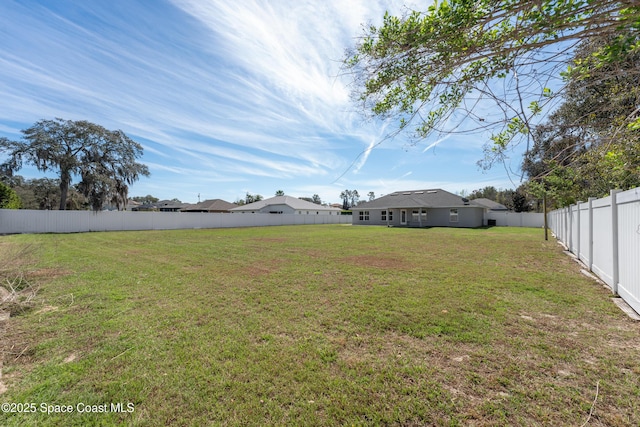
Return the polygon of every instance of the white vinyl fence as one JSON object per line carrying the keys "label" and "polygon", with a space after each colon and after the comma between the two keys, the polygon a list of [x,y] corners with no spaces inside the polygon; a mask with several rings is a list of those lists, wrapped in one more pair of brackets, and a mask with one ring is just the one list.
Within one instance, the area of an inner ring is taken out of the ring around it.
{"label": "white vinyl fence", "polygon": [[104,211],[95,213],[90,211],[28,210],[10,210],[0,209],[0,234],[31,233],[61,233],[101,231],[136,230],[217,228],[290,225],[323,224],[351,224],[352,216],[348,215],[279,214],[244,213],[240,214],[222,213],[160,212]]}
{"label": "white vinyl fence", "polygon": [[497,226],[522,227],[527,227],[536,228],[544,226],[544,214],[542,213],[508,212],[490,211],[486,213],[485,212],[484,223],[488,225],[490,221]]}
{"label": "white vinyl fence", "polygon": [[591,199],[566,208],[553,211],[548,214],[549,227],[561,242],[611,288],[613,293],[621,296],[636,312],[640,313],[640,187],[622,192],[613,190],[609,196],[601,199]]}

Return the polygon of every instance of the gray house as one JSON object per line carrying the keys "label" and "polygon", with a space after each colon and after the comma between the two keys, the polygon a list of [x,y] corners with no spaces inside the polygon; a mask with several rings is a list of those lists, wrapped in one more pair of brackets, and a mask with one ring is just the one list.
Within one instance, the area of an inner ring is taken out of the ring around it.
{"label": "gray house", "polygon": [[320,205],[293,197],[284,195],[286,196],[277,196],[230,209],[230,213],[256,213],[279,214],[294,214],[317,215],[341,215],[341,209],[334,208]]}
{"label": "gray house", "polygon": [[392,193],[368,202],[362,203],[352,209],[353,215],[352,224],[357,225],[382,225],[402,227],[479,227],[483,225],[485,207],[473,203],[462,197],[440,189],[401,191]]}

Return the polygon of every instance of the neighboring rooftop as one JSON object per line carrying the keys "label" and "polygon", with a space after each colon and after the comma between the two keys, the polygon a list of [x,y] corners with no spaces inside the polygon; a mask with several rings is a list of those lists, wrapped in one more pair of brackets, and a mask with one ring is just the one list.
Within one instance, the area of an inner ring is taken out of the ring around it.
{"label": "neighboring rooftop", "polygon": [[255,202],[234,208],[231,210],[236,212],[241,211],[256,211],[262,209],[267,206],[274,205],[286,205],[295,210],[337,211],[341,210],[334,208],[313,203],[293,197],[284,195],[286,196],[277,196]]}
{"label": "neighboring rooftop", "polygon": [[383,196],[372,201],[362,203],[352,209],[362,210],[363,209],[405,208],[422,207],[428,208],[469,206],[471,202],[458,195],[454,194],[441,189],[426,189],[422,190],[399,191]]}
{"label": "neighboring rooftop", "polygon": [[186,208],[182,209],[183,212],[225,212],[237,207],[239,206],[235,203],[231,203],[221,199],[208,199],[193,205],[191,205]]}
{"label": "neighboring rooftop", "polygon": [[475,204],[494,211],[506,211],[509,209],[504,205],[489,199],[485,198],[477,198],[479,199],[474,199],[470,201],[470,203]]}

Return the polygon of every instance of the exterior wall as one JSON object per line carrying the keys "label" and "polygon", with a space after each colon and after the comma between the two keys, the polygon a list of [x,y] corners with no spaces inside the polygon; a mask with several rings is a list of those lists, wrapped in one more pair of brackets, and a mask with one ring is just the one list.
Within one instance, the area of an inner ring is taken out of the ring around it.
{"label": "exterior wall", "polygon": [[333,216],[340,215],[341,211],[339,210],[328,210],[321,206],[317,210],[311,209],[295,209],[288,205],[284,204],[275,204],[273,205],[268,205],[259,210],[253,211],[232,211],[232,213],[239,213],[243,214],[255,212],[255,213],[268,214],[293,214],[316,215],[322,215]]}
{"label": "exterior wall", "polygon": [[613,192],[610,196],[600,199],[591,199],[573,206],[553,211],[548,214],[549,227],[557,238],[593,272],[609,286],[614,294],[620,295],[636,312],[640,313],[640,250],[640,187],[623,192]]}
{"label": "exterior wall", "polygon": [[96,213],[89,211],[70,211],[8,210],[0,209],[0,234],[35,233],[65,233],[99,231],[143,230],[166,229],[190,229],[265,226],[319,224],[351,224],[352,215],[306,215],[292,214],[272,215],[256,213],[252,214],[230,215],[226,213],[204,213],[105,211]]}
{"label": "exterior wall", "polygon": [[268,205],[263,208],[258,212],[263,213],[268,213],[266,214],[277,212],[282,212],[282,214],[293,214],[298,213],[294,211],[294,209],[287,205],[283,204],[281,205]]}
{"label": "exterior wall", "polygon": [[[450,208],[423,209],[422,212],[426,212],[426,218],[420,215],[420,209],[406,208],[408,209],[400,209],[396,208],[388,210],[380,209],[358,210],[353,210],[353,225],[387,225],[397,227],[479,227],[483,225],[483,221],[484,209],[479,207],[458,207],[458,222],[450,222]],[[382,211],[387,212],[392,211],[392,220],[382,220]],[[369,220],[360,220],[360,213],[369,211]],[[402,224],[402,211],[406,211],[406,224]],[[419,212],[416,218],[413,214],[414,209]]]}

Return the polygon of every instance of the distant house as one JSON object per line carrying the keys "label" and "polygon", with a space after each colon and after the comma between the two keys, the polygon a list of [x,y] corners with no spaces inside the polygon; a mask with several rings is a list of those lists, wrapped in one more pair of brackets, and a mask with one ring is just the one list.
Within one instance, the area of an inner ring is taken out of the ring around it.
{"label": "distant house", "polygon": [[143,204],[133,208],[132,211],[149,211],[172,212],[178,212],[184,208],[188,207],[189,205],[185,203],[178,203],[171,200],[163,200],[158,202],[150,204]]}
{"label": "distant house", "polygon": [[483,207],[489,211],[508,211],[509,209],[504,205],[489,199],[485,198],[472,199],[470,203],[478,205]]}
{"label": "distant house", "polygon": [[220,213],[228,213],[232,209],[238,207],[238,205],[234,203],[231,203],[221,199],[209,199],[190,206],[182,209],[182,212],[197,212]]}
{"label": "distant house", "polygon": [[341,209],[334,208],[316,204],[293,197],[289,196],[276,196],[271,198],[230,209],[230,213],[254,213],[277,214],[292,214],[315,215],[340,215]]}
{"label": "distant house", "polygon": [[467,199],[440,189],[427,189],[423,190],[399,191],[384,196],[371,201],[362,203],[353,208],[353,225],[382,225],[404,227],[479,227],[483,225],[485,207],[478,204],[473,204]]}
{"label": "distant house", "polygon": [[127,204],[126,210],[131,211],[137,210],[137,209],[141,204],[141,203],[131,199],[128,199]]}

